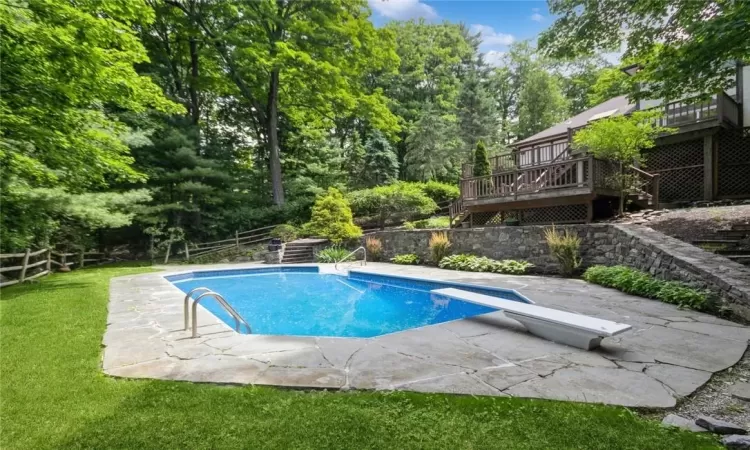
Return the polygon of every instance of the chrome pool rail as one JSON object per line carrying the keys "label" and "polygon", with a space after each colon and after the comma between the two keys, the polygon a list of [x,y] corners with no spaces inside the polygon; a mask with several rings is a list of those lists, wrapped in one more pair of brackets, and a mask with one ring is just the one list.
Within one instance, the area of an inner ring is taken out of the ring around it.
{"label": "chrome pool rail", "polygon": [[185,317],[185,330],[189,330],[189,312],[188,305],[192,295],[194,292],[203,291],[193,302],[192,309],[192,338],[198,337],[197,330],[197,305],[203,298],[212,297],[216,300],[218,304],[234,318],[235,322],[235,331],[239,333],[241,328],[241,324],[244,324],[247,329],[248,333],[252,334],[252,329],[248,322],[219,294],[205,287],[200,287],[192,290],[186,295],[184,307]]}
{"label": "chrome pool rail", "polygon": [[349,257],[355,255],[360,249],[363,253],[363,260],[361,261],[361,265],[366,265],[367,261],[367,253],[365,247],[361,246],[356,249],[348,254],[343,258],[340,260],[335,262],[335,267],[334,265],[335,270],[338,270],[338,264],[342,262],[347,260]]}

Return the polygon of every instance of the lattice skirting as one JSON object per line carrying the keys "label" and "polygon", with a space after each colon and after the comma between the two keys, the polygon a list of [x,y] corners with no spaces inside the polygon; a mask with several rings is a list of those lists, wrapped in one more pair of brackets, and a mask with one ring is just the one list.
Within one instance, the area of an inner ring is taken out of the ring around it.
{"label": "lattice skirting", "polygon": [[718,186],[717,196],[722,197],[735,197],[750,196],[750,136],[744,138],[739,132],[723,131],[718,136]]}
{"label": "lattice skirting", "polygon": [[645,153],[645,170],[651,173],[660,173],[660,202],[665,203],[683,200],[697,200],[703,198],[704,178],[703,139],[698,139],[672,144],[659,146]]}
{"label": "lattice skirting", "polygon": [[588,216],[588,204],[580,204],[553,206],[494,212],[478,212],[472,213],[471,221],[472,227],[482,227],[503,225],[505,220],[511,218],[518,219],[522,225],[562,223],[586,223]]}

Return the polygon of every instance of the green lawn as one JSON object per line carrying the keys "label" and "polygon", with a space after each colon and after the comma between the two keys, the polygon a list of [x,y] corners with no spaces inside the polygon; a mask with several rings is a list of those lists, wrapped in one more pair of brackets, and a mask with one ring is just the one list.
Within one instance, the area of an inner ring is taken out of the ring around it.
{"label": "green lawn", "polygon": [[79,448],[109,449],[176,448],[343,448],[391,448],[618,449],[690,449],[719,448],[711,437],[663,429],[656,422],[648,421],[623,408],[535,400],[398,393],[353,392],[349,393],[306,392],[256,387],[231,387],[174,382],[112,379],[100,373],[101,340],[105,327],[109,277],[145,272],[148,268],[106,267],[49,276],[39,283],[5,288],[0,294],[0,378],[0,447],[6,449]]}

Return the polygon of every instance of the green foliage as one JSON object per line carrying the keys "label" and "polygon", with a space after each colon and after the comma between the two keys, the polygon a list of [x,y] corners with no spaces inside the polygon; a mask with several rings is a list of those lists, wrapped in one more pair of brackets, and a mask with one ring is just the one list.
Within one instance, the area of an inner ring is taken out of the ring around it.
{"label": "green foliage", "polygon": [[487,272],[518,275],[526,273],[529,269],[535,267],[527,261],[505,260],[500,261],[485,257],[478,257],[474,255],[466,254],[458,254],[444,257],[440,260],[439,267],[445,269],[475,272]]}
{"label": "green foliage", "polygon": [[487,176],[491,174],[491,170],[489,160],[486,149],[483,142],[479,141],[476,146],[473,161],[474,161],[473,168],[473,176],[477,177],[482,176]]}
{"label": "green foliage", "polygon": [[430,252],[432,262],[437,265],[444,257],[449,256],[451,244],[446,232],[432,232],[428,245]]}
{"label": "green foliage", "polygon": [[451,114],[442,114],[438,107],[428,102],[423,108],[405,140],[406,150],[404,157],[404,172],[411,179],[423,181],[434,179],[443,179],[450,178],[450,174],[459,164],[461,157],[456,151],[460,145],[457,139],[456,117]]}
{"label": "green foliage", "polygon": [[408,231],[410,231],[416,229],[416,226],[414,222],[407,221],[403,223],[403,228]]}
{"label": "green foliage", "polygon": [[746,37],[747,25],[750,21],[750,4],[746,1],[721,1],[709,3],[689,0],[672,0],[649,2],[632,2],[617,0],[605,0],[586,2],[574,0],[555,0],[550,3],[550,13],[557,18],[552,26],[539,37],[540,46],[551,56],[570,59],[598,52],[620,51],[625,42],[625,58],[641,65],[642,69],[633,78],[633,87],[639,86],[637,93],[643,98],[656,98],[675,99],[696,93],[716,93],[733,86],[736,67],[729,62],[747,60],[750,53],[750,41]]}
{"label": "green foliage", "polygon": [[381,260],[383,252],[383,247],[381,239],[371,237],[367,237],[365,242],[365,246],[367,253],[368,259],[376,262]]}
{"label": "green foliage", "polygon": [[430,198],[437,203],[442,203],[452,201],[456,199],[460,196],[460,191],[457,185],[443,183],[432,180],[425,183],[417,183],[421,190]]}
{"label": "green foliage", "polygon": [[597,75],[595,82],[591,85],[587,100],[587,106],[592,107],[618,96],[628,94],[631,88],[632,79],[624,72],[620,68],[614,67],[602,69]]}
{"label": "green foliage", "polygon": [[446,216],[442,216],[440,217],[431,217],[431,218],[414,221],[412,224],[413,228],[420,229],[433,229],[450,228],[450,218]]}
{"label": "green foliage", "polygon": [[362,231],[358,226],[354,225],[352,213],[348,203],[346,199],[340,191],[334,188],[329,188],[326,194],[318,197],[312,209],[310,221],[304,227],[304,232],[309,235],[326,238],[335,243],[361,236]]}
{"label": "green foliage", "polygon": [[561,275],[568,277],[572,276],[582,263],[580,256],[581,237],[567,229],[563,232],[557,231],[553,225],[552,227],[544,230],[544,235],[552,257],[555,258],[560,266]]}
{"label": "green foliage", "polygon": [[271,229],[270,236],[274,238],[278,238],[282,240],[282,242],[289,242],[293,241],[297,238],[299,234],[299,230],[294,225],[288,224],[283,224]]}
{"label": "green foliage", "polygon": [[667,303],[675,304],[679,306],[699,310],[706,310],[710,305],[710,292],[695,289],[678,282],[660,280],[646,273],[624,266],[592,266],[586,270],[583,276],[586,281],[608,287],[614,288],[627,293],[644,297],[657,299]]}
{"label": "green foliage", "polygon": [[497,118],[494,100],[488,91],[489,81],[483,78],[477,70],[472,70],[462,84],[457,103],[458,113],[458,132],[463,142],[462,153],[465,160],[469,159],[471,153],[480,142],[490,142],[494,138],[497,126]]}
{"label": "green foliage", "polygon": [[410,265],[418,265],[421,261],[419,257],[415,254],[399,254],[391,258],[391,262],[395,264]]}
{"label": "green foliage", "polygon": [[349,255],[346,261],[354,260],[354,255],[350,255],[351,251],[339,246],[332,246],[324,249],[319,252],[315,256],[317,261],[321,263],[334,263],[339,262],[343,260]]}
{"label": "green foliage", "polygon": [[568,115],[568,103],[562,92],[559,81],[550,73],[544,70],[537,69],[531,71],[525,76],[524,81],[518,94],[518,121],[516,127],[516,135],[521,139],[527,138],[560,122]]}
{"label": "green foliage", "polygon": [[362,178],[367,186],[373,186],[392,183],[397,179],[399,171],[399,166],[397,156],[391,147],[389,143],[382,134],[376,131],[367,140],[364,147],[365,151]]}
{"label": "green foliage", "polygon": [[396,184],[351,192],[348,196],[353,210],[358,217],[375,216],[381,229],[385,227],[386,221],[412,217],[416,215],[433,213],[438,208],[436,203],[424,194],[423,190],[417,185],[410,183],[394,183]]}

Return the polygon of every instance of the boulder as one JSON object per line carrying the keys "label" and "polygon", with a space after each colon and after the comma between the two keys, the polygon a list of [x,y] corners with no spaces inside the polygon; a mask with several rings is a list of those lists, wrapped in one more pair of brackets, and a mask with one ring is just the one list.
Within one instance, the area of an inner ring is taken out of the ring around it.
{"label": "boulder", "polygon": [[695,420],[695,424],[715,433],[723,435],[743,435],[748,434],[746,430],[738,425],[708,416],[701,416]]}

